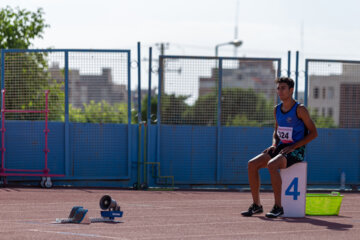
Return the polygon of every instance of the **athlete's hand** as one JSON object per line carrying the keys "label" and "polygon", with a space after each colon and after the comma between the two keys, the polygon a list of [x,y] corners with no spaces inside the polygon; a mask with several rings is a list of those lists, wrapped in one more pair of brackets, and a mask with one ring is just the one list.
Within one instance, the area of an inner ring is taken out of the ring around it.
{"label": "athlete's hand", "polygon": [[280,154],[287,154],[292,152],[296,149],[292,146],[288,146],[284,148],[280,151]]}
{"label": "athlete's hand", "polygon": [[273,152],[276,148],[275,146],[271,146],[269,147],[262,152],[264,153],[269,153]]}

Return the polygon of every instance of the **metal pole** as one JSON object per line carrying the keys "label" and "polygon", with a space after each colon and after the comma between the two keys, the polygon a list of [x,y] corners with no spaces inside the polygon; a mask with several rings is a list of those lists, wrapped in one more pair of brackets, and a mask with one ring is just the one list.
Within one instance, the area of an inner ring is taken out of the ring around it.
{"label": "metal pole", "polygon": [[304,99],[304,104],[307,108],[308,106],[308,62],[309,64],[308,60],[305,60],[305,84]]}
{"label": "metal pole", "polygon": [[141,46],[140,42],[137,43],[137,47],[138,69],[138,123],[140,124],[141,120],[142,122],[141,113]]}
{"label": "metal pole", "polygon": [[296,51],[296,63],[295,78],[295,98],[297,101],[298,97],[298,84],[299,70],[298,72],[299,68],[299,51]]}
{"label": "metal pole", "polygon": [[151,122],[151,87],[152,67],[152,47],[150,47],[149,50],[149,70],[148,81],[149,79],[148,86],[148,100],[147,117],[147,122],[149,126]]}
{"label": "metal pole", "polygon": [[148,98],[147,117],[147,127],[146,132],[147,130],[146,137],[146,161],[144,159],[144,180],[147,185],[148,183],[147,165],[146,162],[153,162],[150,159],[150,150],[149,152],[150,144],[150,137],[151,117],[151,84],[152,78],[151,80],[152,74],[152,47],[150,47],[149,50],[149,72],[148,81],[149,79],[148,86]]}
{"label": "metal pole", "polygon": [[288,51],[288,67],[287,76],[290,77],[291,75],[291,51]]}
{"label": "metal pole", "polygon": [[70,160],[70,138],[69,109],[69,62],[69,58],[68,51],[65,51],[65,64],[64,68],[65,92],[65,134],[64,132],[65,137],[64,142],[65,140],[65,175],[68,176],[70,175],[70,165],[71,167]]}
{"label": "metal pole", "polygon": [[161,134],[160,136],[161,130],[160,132],[161,120],[161,99],[161,95],[163,91],[162,88],[163,88],[162,84],[163,68],[162,69],[163,63],[162,65],[163,59],[163,55],[159,56],[159,63],[158,78],[159,76],[158,82],[159,86],[158,87],[158,92],[157,111],[157,150],[156,154],[157,158],[157,162],[161,163],[160,153],[161,147],[160,149],[161,138]]}
{"label": "metal pole", "polygon": [[139,132],[138,137],[138,190],[141,184],[141,179],[142,173],[141,164],[143,161],[143,152],[142,123],[142,119],[141,114],[142,116],[141,107],[141,45],[139,41],[137,44],[137,48],[138,68],[138,128]]}
{"label": "metal pole", "polygon": [[132,141],[131,143],[132,137],[131,139],[132,134],[131,127],[131,53],[130,49],[127,53],[127,58],[128,62],[127,63],[128,83],[127,88],[128,86],[128,130],[127,128],[128,132],[128,175],[127,175],[130,179],[131,173],[131,164],[132,158],[131,153],[131,149]]}
{"label": "metal pole", "polygon": [[220,155],[221,151],[221,103],[222,79],[222,68],[223,60],[221,57],[219,60],[219,69],[218,80],[219,78],[218,85],[218,95],[217,114],[217,159],[216,178],[216,183],[219,183],[220,179],[221,153]]}
{"label": "metal pole", "polygon": [[[277,77],[280,78],[281,76],[281,59],[279,59],[278,62]],[[280,102],[281,102],[279,97],[276,93],[276,97],[277,101],[276,101],[278,105]]]}

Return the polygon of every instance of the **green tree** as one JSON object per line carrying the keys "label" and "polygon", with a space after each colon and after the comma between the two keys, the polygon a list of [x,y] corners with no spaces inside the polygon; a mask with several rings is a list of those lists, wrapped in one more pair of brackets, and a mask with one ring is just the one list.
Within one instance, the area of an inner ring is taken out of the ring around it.
{"label": "green tree", "polygon": [[197,125],[203,125],[212,126],[216,124],[217,120],[217,96],[214,94],[208,94],[198,98],[194,105],[188,108],[186,112],[184,114],[184,122],[188,124]]}
{"label": "green tree", "polygon": [[188,98],[190,96],[182,96],[184,95],[177,96],[174,94],[169,95],[165,94],[161,97],[161,123],[164,124],[185,124],[186,122],[184,115],[189,108],[188,104],[185,102]]}
{"label": "green tree", "polygon": [[13,9],[8,6],[7,7],[0,9],[0,49],[26,49],[30,47],[31,41],[37,38],[42,38],[45,28],[49,27],[49,25],[45,23],[45,19],[43,17],[44,13],[42,9],[38,8],[35,12],[28,11],[28,10],[19,8]]}
{"label": "green tree", "polygon": [[248,126],[257,127],[261,127],[261,125],[258,121],[254,120],[250,120],[244,115],[239,115],[241,114],[237,115],[226,125],[231,126]]}
{"label": "green tree", "polygon": [[98,102],[91,101],[88,104],[84,103],[82,108],[75,108],[70,103],[69,108],[70,121],[74,122],[91,123],[127,123],[127,103],[116,103],[112,105],[103,100],[104,101]]}
{"label": "green tree", "polygon": [[[154,124],[156,120],[157,112],[157,96],[151,96],[151,107],[150,105],[151,110],[150,115],[151,119],[151,123]],[[141,107],[142,105],[141,114],[141,120],[147,122],[148,102],[148,95],[147,95],[143,98]],[[138,119],[137,110],[133,110],[132,115],[132,123],[138,123]]]}
{"label": "green tree", "polygon": [[[273,103],[269,102],[262,94],[256,93],[253,89],[227,88],[222,91],[221,114],[221,124],[227,126],[273,126],[274,122],[273,111]],[[193,106],[191,106],[185,114],[185,122],[190,124],[209,125],[211,126],[216,125],[217,119],[217,106],[218,96],[214,93],[199,97]]]}
{"label": "green tree", "polygon": [[[63,82],[58,82],[52,78],[48,70],[47,53],[35,52],[7,52],[5,55],[5,63],[4,67],[5,71],[6,107],[8,109],[36,110],[45,108],[45,90],[50,90],[49,101],[49,111],[50,109],[49,119],[59,121],[63,120],[64,110],[64,99]],[[10,6],[0,9],[0,49],[26,49],[30,47],[34,39],[43,37],[44,30],[49,26],[45,22],[43,9],[39,8],[34,12],[19,8],[13,9]],[[6,119],[18,119],[37,120],[44,119],[44,114],[7,114]]]}
{"label": "green tree", "polygon": [[338,127],[335,123],[332,117],[330,117],[320,116],[317,112],[310,109],[309,110],[311,118],[314,122],[317,128],[336,128]]}

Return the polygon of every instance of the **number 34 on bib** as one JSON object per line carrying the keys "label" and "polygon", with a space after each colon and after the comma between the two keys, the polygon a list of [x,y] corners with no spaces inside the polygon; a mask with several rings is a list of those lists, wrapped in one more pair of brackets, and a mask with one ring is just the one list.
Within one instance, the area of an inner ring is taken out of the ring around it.
{"label": "number 34 on bib", "polygon": [[277,134],[282,143],[293,143],[292,132],[293,134],[293,128],[291,127],[284,127],[278,126],[277,130]]}

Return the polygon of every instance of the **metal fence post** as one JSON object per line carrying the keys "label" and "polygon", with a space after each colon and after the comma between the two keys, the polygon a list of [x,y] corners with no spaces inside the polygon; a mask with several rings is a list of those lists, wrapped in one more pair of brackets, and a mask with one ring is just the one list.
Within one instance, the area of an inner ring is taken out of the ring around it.
{"label": "metal fence post", "polygon": [[131,164],[132,160],[131,151],[131,142],[132,138],[131,137],[131,52],[130,50],[127,52],[128,54],[127,58],[128,62],[127,66],[128,76],[128,178],[132,177],[131,176]]}
{"label": "metal fence post", "polygon": [[[152,47],[150,47],[149,50],[149,65],[148,84],[148,93],[147,112],[147,132],[146,137],[147,135],[146,148],[146,153],[147,153],[146,157],[146,161],[148,162],[152,162],[150,159],[150,140],[151,140],[150,136],[151,116],[151,97],[152,71]],[[144,180],[148,185],[148,177],[147,164],[145,163],[144,169],[146,177],[143,178],[145,178]]]}
{"label": "metal fence post", "polygon": [[299,69],[299,51],[296,51],[296,63],[295,78],[295,90],[296,88],[295,95],[295,99],[298,99],[298,85]]}
{"label": "metal fence post", "polygon": [[308,60],[305,60],[305,83],[304,98],[304,104],[307,108],[308,106]]}
{"label": "metal fence post", "polygon": [[160,155],[160,133],[161,115],[160,117],[161,100],[162,86],[163,88],[162,83],[163,79],[162,78],[163,68],[162,70],[163,63],[162,63],[164,58],[163,57],[161,54],[159,57],[159,61],[158,80],[158,93],[157,112],[157,156],[157,162],[161,162]]}
{"label": "metal fence post", "polygon": [[290,77],[291,75],[291,51],[288,51],[288,65],[287,76]]}
{"label": "metal fence post", "polygon": [[222,81],[222,67],[223,59],[221,58],[219,58],[219,62],[218,85],[218,96],[217,115],[217,157],[216,162],[217,160],[216,177],[216,183],[218,183],[220,182],[220,178],[221,156],[221,101]]}
{"label": "metal fence post", "polygon": [[[64,68],[65,92],[65,134],[64,132],[65,140],[65,172],[66,176],[70,176],[70,165],[71,167],[70,160],[70,135],[69,116],[69,93],[68,89],[69,85],[69,75],[68,77],[69,72],[68,70],[69,66],[68,51],[65,51],[65,64]],[[71,170],[74,171],[74,169]]]}

